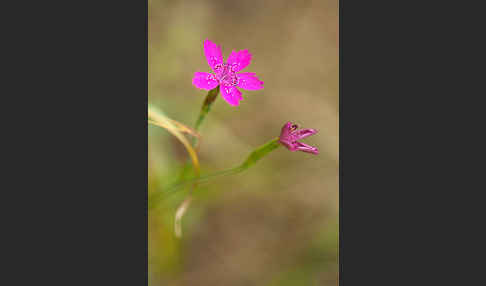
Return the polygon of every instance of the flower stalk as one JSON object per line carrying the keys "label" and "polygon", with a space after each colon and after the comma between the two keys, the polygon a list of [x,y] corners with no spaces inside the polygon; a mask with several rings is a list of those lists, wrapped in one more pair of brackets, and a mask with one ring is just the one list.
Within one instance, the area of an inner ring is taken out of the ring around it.
{"label": "flower stalk", "polygon": [[[159,192],[153,195],[150,199],[149,208],[153,208],[157,206],[156,202],[161,199],[166,198],[177,190],[189,184],[199,184],[214,178],[227,175],[233,175],[241,172],[246,170],[251,167],[257,162],[264,157],[274,150],[278,148],[281,144],[278,137],[258,147],[249,154],[247,158],[243,163],[236,167],[201,176],[186,180],[175,184],[171,186],[167,187],[163,193]],[[184,205],[184,210],[187,209],[188,203],[184,201],[178,209],[181,209]],[[179,220],[182,218],[182,215],[178,216]],[[190,196],[185,200],[191,200]],[[178,223],[179,228],[181,223]],[[177,230],[178,234],[181,231]]]}
{"label": "flower stalk", "polygon": [[212,105],[217,97],[220,90],[218,85],[217,87],[209,91],[204,101],[198,118],[195,124],[194,130],[198,131],[207,114],[208,114],[210,110]]}

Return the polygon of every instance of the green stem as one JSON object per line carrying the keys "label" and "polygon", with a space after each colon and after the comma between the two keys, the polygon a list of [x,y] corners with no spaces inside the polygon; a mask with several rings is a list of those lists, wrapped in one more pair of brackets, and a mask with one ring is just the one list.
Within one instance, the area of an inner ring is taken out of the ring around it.
{"label": "green stem", "polygon": [[168,188],[168,190],[187,184],[194,183],[198,183],[206,181],[212,178],[224,175],[229,175],[238,173],[243,171],[247,169],[258,161],[263,157],[281,145],[278,141],[279,138],[276,138],[257,148],[252,152],[250,154],[244,162],[240,165],[234,168],[229,169],[202,176],[185,181],[179,183],[173,186]]}
{"label": "green stem", "polygon": [[217,87],[209,91],[201,108],[201,110],[198,118],[195,124],[194,130],[198,131],[207,114],[208,114],[210,110],[212,105],[217,97],[220,90],[218,85]]}
{"label": "green stem", "polygon": [[[202,105],[197,121],[196,121],[194,129],[198,132],[200,127],[206,116],[209,112],[211,108],[212,105],[216,99],[220,90],[218,85],[217,87],[209,91]],[[185,179],[189,172],[192,168],[191,162],[189,161],[184,165],[177,181],[181,181],[181,180]],[[194,148],[196,146],[198,142],[198,138],[194,137],[193,136],[191,143]]]}
{"label": "green stem", "polygon": [[231,175],[239,173],[249,168],[266,155],[280,146],[278,139],[280,138],[275,138],[251,152],[245,161],[240,165],[234,168],[224,170],[210,174],[194,178],[189,179],[175,184],[166,188],[164,192],[159,192],[153,195],[153,197],[149,200],[152,201],[149,208],[156,205],[155,202],[163,198],[166,198],[180,188],[189,184],[198,184],[209,180],[216,177],[227,175]]}
{"label": "green stem", "polygon": [[207,175],[194,178],[186,180],[169,187],[166,189],[166,193],[170,192],[174,190],[184,186],[185,185],[193,183],[201,183],[213,178],[225,175],[230,175],[238,173],[246,169],[241,167],[243,166],[239,166],[237,167],[220,171],[212,173]]}

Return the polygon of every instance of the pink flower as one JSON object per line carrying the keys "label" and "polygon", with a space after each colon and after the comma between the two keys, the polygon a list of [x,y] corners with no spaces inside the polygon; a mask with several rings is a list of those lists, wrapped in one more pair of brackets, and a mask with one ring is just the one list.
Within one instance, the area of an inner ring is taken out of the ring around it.
{"label": "pink flower", "polygon": [[194,86],[201,89],[210,90],[216,88],[219,84],[222,97],[231,105],[235,106],[239,105],[239,101],[243,99],[242,94],[237,87],[247,90],[258,90],[263,88],[263,81],[261,81],[256,77],[254,73],[237,73],[249,65],[251,60],[252,55],[246,50],[242,50],[237,52],[233,50],[226,62],[223,61],[221,47],[206,39],[203,44],[204,48],[204,53],[210,66],[215,74],[200,72],[196,72],[192,81]]}
{"label": "pink flower", "polygon": [[317,130],[313,129],[307,129],[295,130],[299,127],[295,124],[290,123],[292,122],[287,122],[282,128],[281,133],[279,138],[279,142],[285,146],[291,151],[301,151],[317,155],[319,153],[317,148],[297,141],[304,138],[317,133]]}

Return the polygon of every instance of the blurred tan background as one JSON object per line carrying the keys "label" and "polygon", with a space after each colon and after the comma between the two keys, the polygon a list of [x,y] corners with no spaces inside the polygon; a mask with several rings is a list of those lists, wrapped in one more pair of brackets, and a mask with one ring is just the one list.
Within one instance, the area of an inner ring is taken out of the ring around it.
{"label": "blurred tan background", "polygon": [[[176,239],[173,232],[174,211],[188,190],[182,190],[163,203],[161,207],[149,213],[149,285],[338,285],[338,157],[338,105],[339,101],[338,78],[338,0],[266,1],[251,0],[229,1],[177,1],[149,0],[149,102],[161,108],[169,117],[193,127],[207,92],[195,88],[191,83],[194,72],[210,72],[204,56],[202,42],[207,38],[221,46],[225,60],[232,50],[248,49],[253,56],[251,63],[243,72],[254,72],[265,82],[263,91],[242,91],[244,99],[238,107],[229,106],[219,95],[200,130],[202,137],[199,155],[203,174],[237,166],[256,147],[279,135],[284,122],[291,121],[302,127],[319,129],[319,133],[301,141],[319,148],[321,153],[317,156],[300,152],[291,152],[281,146],[244,173],[216,179],[202,186],[183,220],[183,239]],[[184,148],[165,129],[149,126],[149,192],[163,191],[163,187],[176,179],[188,157]]]}

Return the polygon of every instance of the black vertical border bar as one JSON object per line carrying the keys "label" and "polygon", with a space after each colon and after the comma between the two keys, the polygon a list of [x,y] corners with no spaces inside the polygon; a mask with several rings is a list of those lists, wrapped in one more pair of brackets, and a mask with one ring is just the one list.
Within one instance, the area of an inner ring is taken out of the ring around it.
{"label": "black vertical border bar", "polygon": [[[2,198],[3,202],[14,207],[8,219],[25,217],[12,230],[2,229],[6,236],[11,235],[16,244],[5,243],[14,253],[14,259],[9,259],[8,275],[16,265],[20,271],[12,277],[17,284],[30,285],[24,279],[46,282],[50,285],[148,285],[148,199],[147,195],[148,147],[147,127],[148,83],[148,0],[136,1],[81,1],[70,3],[43,3],[19,7],[20,14],[5,8],[14,17],[8,30],[25,25],[25,30],[15,31],[16,38],[10,42],[18,54],[6,53],[22,70],[20,83],[15,84],[15,90],[6,97],[19,100],[18,104],[3,104],[14,113],[7,125],[20,119],[24,121],[17,129],[25,138],[4,135],[12,138],[18,150],[5,148],[15,159],[21,176],[2,190],[19,196],[19,200]],[[31,88],[29,92],[22,91],[24,87]],[[3,177],[15,177],[9,173]],[[13,164],[6,169],[15,169]]]}

